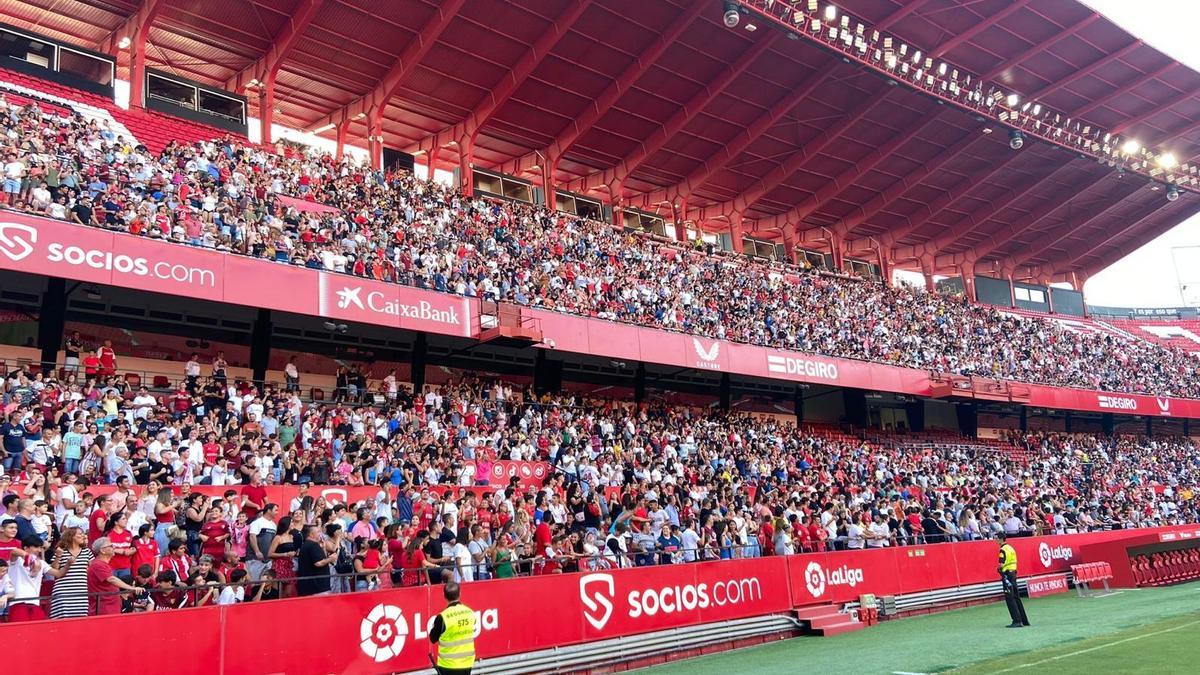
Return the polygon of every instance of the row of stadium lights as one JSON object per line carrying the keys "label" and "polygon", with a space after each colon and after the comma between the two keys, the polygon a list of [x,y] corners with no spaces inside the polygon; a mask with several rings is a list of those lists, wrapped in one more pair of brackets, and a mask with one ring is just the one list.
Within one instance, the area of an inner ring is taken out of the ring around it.
{"label": "row of stadium lights", "polygon": [[[989,86],[985,94],[983,81],[942,61],[935,63],[934,59],[898,40],[872,29],[857,21],[851,30],[851,18],[830,3],[820,8],[818,0],[806,0],[805,5],[781,0],[751,0],[766,12],[843,52],[871,60],[900,79],[907,79],[920,88],[953,98],[1009,126],[1010,147],[1016,150],[1023,146],[1025,137],[1022,129],[1034,131],[1097,156],[1101,163],[1144,172],[1166,184],[1168,200],[1175,201],[1179,196],[1178,185],[1200,186],[1200,169],[1195,165],[1181,164],[1171,152],[1153,152],[1134,139],[1120,137],[1054,112],[1033,101],[1023,101],[1018,94]],[[742,21],[739,2],[723,0],[725,26],[732,29]],[[748,22],[744,29],[754,31],[758,27]],[[1151,189],[1160,189],[1156,182]]]}

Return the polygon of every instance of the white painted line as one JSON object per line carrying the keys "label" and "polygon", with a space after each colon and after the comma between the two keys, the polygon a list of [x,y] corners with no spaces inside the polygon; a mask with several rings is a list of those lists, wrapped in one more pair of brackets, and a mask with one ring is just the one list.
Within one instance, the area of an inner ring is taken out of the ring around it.
{"label": "white painted line", "polygon": [[1200,623],[1200,619],[1167,629],[1130,637],[1089,648],[1068,653],[996,671],[996,673],[1003,673],[1036,666],[1092,652],[1125,643],[1172,632],[1195,625]]}
{"label": "white painted line", "polygon": [[931,675],[927,673],[912,672],[903,671],[892,671],[892,675]]}

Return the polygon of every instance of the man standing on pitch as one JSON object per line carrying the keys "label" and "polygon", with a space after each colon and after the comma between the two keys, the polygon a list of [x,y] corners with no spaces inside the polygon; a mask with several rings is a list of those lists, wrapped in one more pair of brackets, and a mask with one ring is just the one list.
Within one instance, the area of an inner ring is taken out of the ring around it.
{"label": "man standing on pitch", "polygon": [[1007,543],[1007,536],[1001,532],[997,537],[1000,546],[997,570],[1001,576],[1005,598],[1012,622],[1007,626],[1013,628],[1026,627],[1030,625],[1020,598],[1017,577],[1017,556],[1014,548]]}
{"label": "man standing on pitch", "polygon": [[473,610],[459,602],[460,594],[460,587],[458,583],[450,581],[444,584],[444,597],[448,604],[446,608],[436,616],[429,633],[430,642],[438,645],[438,652],[435,666],[439,675],[470,675],[475,659],[474,639],[476,632],[476,619]]}

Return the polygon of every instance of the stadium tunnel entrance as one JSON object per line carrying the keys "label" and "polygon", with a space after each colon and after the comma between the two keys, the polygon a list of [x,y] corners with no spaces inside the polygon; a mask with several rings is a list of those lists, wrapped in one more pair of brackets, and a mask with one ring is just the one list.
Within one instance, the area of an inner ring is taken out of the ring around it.
{"label": "stadium tunnel entrance", "polygon": [[893,433],[948,434],[997,440],[1010,430],[1189,435],[1189,421],[1145,416],[1058,411],[1004,403],[935,400],[900,394],[750,377],[705,370],[623,361],[538,346],[515,347],[444,335],[429,334],[195,299],[182,303],[173,296],[0,270],[0,361],[8,372],[26,364],[62,369],[64,339],[77,330],[86,350],[110,340],[118,356],[118,376],[165,391],[183,378],[184,365],[194,352],[206,367],[220,351],[230,364],[229,377],[283,386],[287,363],[293,359],[301,375],[301,397],[316,401],[334,398],[339,369],[361,367],[376,384],[390,374],[414,393],[470,373],[497,378],[540,392],[572,392],[589,398],[628,402],[662,402],[772,416],[797,423]]}

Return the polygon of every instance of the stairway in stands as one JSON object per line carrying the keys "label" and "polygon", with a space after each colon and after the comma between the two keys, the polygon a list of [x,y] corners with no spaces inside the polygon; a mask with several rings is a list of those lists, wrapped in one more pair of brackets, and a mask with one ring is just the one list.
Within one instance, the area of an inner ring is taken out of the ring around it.
{"label": "stairway in stands", "polygon": [[31,100],[75,111],[86,119],[108,124],[109,128],[118,136],[131,139],[134,146],[142,144],[154,154],[158,154],[172,140],[185,143],[202,142],[229,135],[226,130],[152,111],[134,109],[124,110],[111,101],[99,95],[11,70],[0,68],[0,91],[16,95],[18,99]]}
{"label": "stairway in stands", "polygon": [[841,613],[835,605],[829,604],[822,604],[798,608],[794,611],[795,617],[801,625],[804,633],[810,635],[826,637],[865,629],[866,625],[850,614]]}

